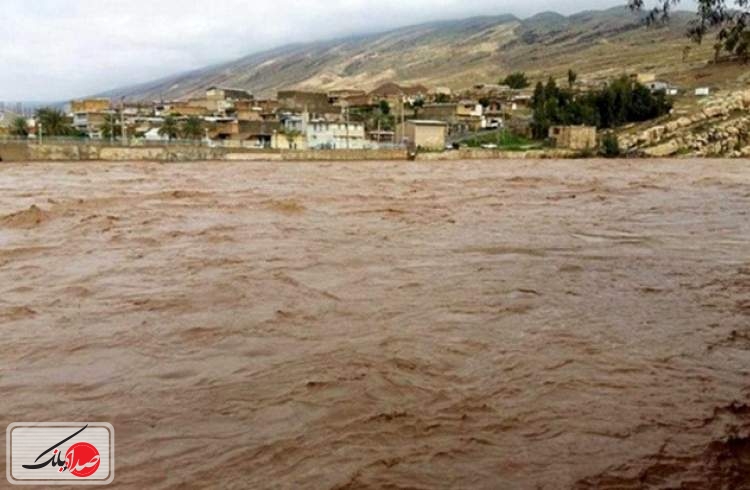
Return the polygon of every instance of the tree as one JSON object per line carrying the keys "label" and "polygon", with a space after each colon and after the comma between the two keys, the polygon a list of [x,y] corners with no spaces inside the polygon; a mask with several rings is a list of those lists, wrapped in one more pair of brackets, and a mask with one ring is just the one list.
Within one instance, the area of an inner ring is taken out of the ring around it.
{"label": "tree", "polygon": [[436,103],[448,103],[452,100],[451,99],[450,95],[444,93],[440,93],[436,95],[435,100]]}
{"label": "tree", "polygon": [[381,100],[379,104],[379,109],[381,114],[386,116],[390,114],[391,110],[389,103],[385,100]]}
{"label": "tree", "polygon": [[512,89],[522,89],[528,87],[530,84],[524,72],[516,72],[507,76],[501,83],[502,84],[506,85]]}
{"label": "tree", "polygon": [[569,88],[573,88],[577,80],[577,73],[571,69],[569,69],[568,72],[568,84]]}
{"label": "tree", "polygon": [[[708,33],[715,30],[717,42],[720,46],[717,52],[717,57],[722,49],[747,61],[750,53],[750,31],[747,27],[750,23],[750,0],[696,0],[697,6],[697,18],[692,23],[688,31],[689,37],[695,42],[700,44]],[[659,21],[666,22],[670,17],[672,8],[681,2],[679,0],[657,0],[656,6],[649,11],[646,19],[649,24]],[[637,11],[643,11],[645,4],[645,0],[628,0],[628,4],[631,9]]]}
{"label": "tree", "polygon": [[194,140],[198,140],[202,138],[203,134],[203,120],[196,116],[191,116],[183,123],[182,128],[182,137],[186,139]]}
{"label": "tree", "polygon": [[533,112],[531,127],[534,138],[539,139],[546,138],[549,132],[550,122],[547,116],[546,107],[547,95],[544,86],[541,81],[537,83],[532,100]]}
{"label": "tree", "polygon": [[167,137],[168,140],[176,139],[179,134],[179,128],[177,122],[175,118],[171,116],[166,116],[163,121],[161,126],[158,132],[160,136]]}
{"label": "tree", "polygon": [[302,133],[301,131],[294,129],[285,129],[284,133],[287,140],[289,149],[296,149],[296,142],[299,137]]}
{"label": "tree", "polygon": [[639,122],[655,118],[668,113],[672,106],[664,91],[653,93],[646,87],[635,81],[624,75],[598,91],[582,93],[576,93],[571,89],[563,89],[557,86],[554,79],[550,78],[546,85],[538,82],[532,100],[533,113],[531,126],[534,137],[539,139],[546,138],[550,127],[554,125],[587,125],[602,128],[613,128],[629,122]]}
{"label": "tree", "polygon": [[619,145],[619,141],[617,137],[613,132],[608,132],[602,139],[600,150],[601,155],[607,158],[615,158],[621,156],[622,152]]}
{"label": "tree", "polygon": [[121,133],[121,125],[119,120],[116,114],[106,114],[104,118],[104,122],[101,130],[103,139],[115,139],[120,137]]}
{"label": "tree", "polygon": [[36,111],[36,117],[38,124],[42,126],[43,136],[72,136],[77,134],[70,121],[66,115],[59,109],[48,107],[41,108]]}
{"label": "tree", "polygon": [[10,128],[10,134],[16,136],[24,138],[28,136],[28,131],[27,122],[25,118],[21,117],[16,117],[12,122]]}

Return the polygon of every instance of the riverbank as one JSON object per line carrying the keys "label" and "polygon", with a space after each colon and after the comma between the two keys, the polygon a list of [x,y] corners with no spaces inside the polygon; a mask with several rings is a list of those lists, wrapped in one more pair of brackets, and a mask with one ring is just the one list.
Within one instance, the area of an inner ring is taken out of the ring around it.
{"label": "riverbank", "polygon": [[[102,142],[94,143],[54,143],[41,145],[34,143],[0,143],[0,159],[5,162],[42,161],[150,161],[173,162],[208,161],[265,161],[269,162],[292,161],[405,161],[409,159],[409,153],[404,149],[351,150],[305,150],[291,151],[269,150],[251,150],[239,148],[215,148],[193,145],[164,145],[134,146],[130,147],[111,145]],[[578,156],[577,152],[553,149],[522,151],[507,151],[466,148],[441,152],[421,152],[415,157],[419,161],[441,161],[509,159],[572,158]]]}

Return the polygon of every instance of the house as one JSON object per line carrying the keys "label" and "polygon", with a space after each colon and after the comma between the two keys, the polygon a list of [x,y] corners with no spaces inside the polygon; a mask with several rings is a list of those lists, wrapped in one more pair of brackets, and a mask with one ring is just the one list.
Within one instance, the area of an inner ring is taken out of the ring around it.
{"label": "house", "polygon": [[227,101],[242,100],[252,100],[253,96],[248,91],[240,89],[223,88],[214,86],[207,89],[206,92],[206,99],[211,100],[223,100]]}
{"label": "house", "polygon": [[656,81],[656,75],[652,73],[634,73],[630,75],[631,80],[644,85],[651,83]]}
{"label": "house", "polygon": [[656,80],[645,84],[648,89],[653,93],[662,91],[667,95],[674,96],[678,94],[678,89],[667,82],[658,80]]}
{"label": "house", "polygon": [[70,112],[74,114],[77,113],[100,113],[110,111],[110,100],[105,98],[97,98],[95,99],[91,99],[75,100],[70,103],[71,108]]}
{"label": "house", "polygon": [[445,148],[448,124],[444,121],[428,120],[408,120],[403,125],[399,124],[396,133],[399,141],[404,143],[411,148],[441,150]]}
{"label": "house", "polygon": [[[0,136],[8,136],[12,130],[15,120],[22,117],[18,114],[8,111],[0,110]],[[27,124],[28,127],[28,121]]]}
{"label": "house", "polygon": [[282,129],[281,131],[275,133],[272,138],[271,148],[283,150],[307,150],[307,139],[305,134],[293,132],[286,132]]}
{"label": "house", "polygon": [[317,116],[321,117],[325,114],[340,114],[341,110],[331,104],[327,93],[319,92],[311,92],[299,90],[286,90],[279,91],[277,95],[279,107],[282,110],[299,113],[308,112]]}
{"label": "house", "polygon": [[379,130],[376,130],[368,132],[368,138],[371,142],[379,144],[395,144],[396,134],[394,131]]}
{"label": "house", "polygon": [[239,139],[240,129],[239,122],[235,120],[229,121],[217,121],[209,128],[209,138],[212,140],[219,140],[223,141],[226,140]]}
{"label": "house", "polygon": [[307,149],[306,120],[301,116],[286,113],[280,116],[281,122],[281,128],[274,134],[272,142],[272,148],[286,150],[302,150]]}
{"label": "house", "polygon": [[111,104],[109,99],[100,98],[98,99],[91,99],[75,100],[70,102],[70,106],[73,122],[73,127],[78,131],[93,139],[99,139],[102,135],[102,129],[108,117],[112,117],[117,112],[110,108]]}
{"label": "house", "polygon": [[351,95],[339,100],[338,105],[343,106],[350,108],[364,108],[371,107],[376,105],[372,97],[368,94],[364,94],[362,95]]}
{"label": "house", "polygon": [[255,99],[255,106],[260,107],[263,113],[275,113],[280,109],[278,100],[274,99]]}
{"label": "house", "polygon": [[282,123],[281,134],[277,139],[275,148],[283,149],[363,149],[367,146],[364,123],[347,121],[328,121],[324,119],[311,119],[309,113],[305,112],[301,115],[285,113],[280,116]]}
{"label": "house", "polygon": [[249,100],[239,100],[234,102],[234,107],[232,112],[239,121],[262,121],[264,120],[262,107],[255,105],[255,101]]}
{"label": "house", "polygon": [[591,126],[552,126],[549,131],[549,137],[556,148],[562,148],[574,150],[580,150],[595,149],[597,146],[597,139],[596,128]]}
{"label": "house", "polygon": [[515,106],[515,110],[519,107],[530,107],[533,100],[533,90],[527,89],[523,89],[515,91],[514,90],[514,94],[510,96],[510,100]]}
{"label": "house", "polygon": [[198,117],[210,115],[210,112],[207,107],[207,99],[194,99],[189,101],[179,101],[168,104],[167,110],[171,115],[180,116],[196,116]]}
{"label": "house", "polygon": [[420,99],[424,99],[429,93],[429,89],[423,85],[405,86],[401,86],[393,82],[389,82],[381,85],[369,93],[374,105],[384,100],[394,107],[402,102],[413,103]]}
{"label": "house", "polygon": [[313,149],[365,149],[365,130],[364,123],[358,122],[332,122],[320,119],[307,122],[305,130],[308,148]]}
{"label": "house", "polygon": [[456,103],[434,104],[428,104],[419,109],[419,117],[428,120],[435,120],[447,123],[449,134],[454,134],[472,131],[476,131],[482,128],[483,124],[483,113],[484,109],[482,105],[470,100],[464,100]]}
{"label": "house", "polygon": [[103,130],[108,118],[115,118],[119,128],[119,117],[115,111],[108,110],[105,112],[79,112],[73,113],[72,126],[79,132],[92,139],[101,139]]}
{"label": "house", "polygon": [[281,124],[277,122],[259,121],[251,121],[239,123],[239,133],[234,139],[240,141],[241,147],[262,148],[271,148],[274,140],[274,136],[281,130]]}
{"label": "house", "polygon": [[220,115],[230,112],[234,109],[234,102],[244,100],[253,100],[253,96],[248,92],[244,90],[218,87],[211,87],[206,90],[205,104],[206,108],[210,113]]}
{"label": "house", "polygon": [[367,95],[366,91],[357,89],[340,89],[338,90],[333,90],[328,92],[328,96],[329,102],[332,105],[338,106],[342,105],[342,102],[350,98],[354,98],[363,97]]}
{"label": "house", "polygon": [[702,87],[700,88],[696,88],[695,91],[695,96],[703,97],[705,96],[709,96],[711,91],[709,87]]}

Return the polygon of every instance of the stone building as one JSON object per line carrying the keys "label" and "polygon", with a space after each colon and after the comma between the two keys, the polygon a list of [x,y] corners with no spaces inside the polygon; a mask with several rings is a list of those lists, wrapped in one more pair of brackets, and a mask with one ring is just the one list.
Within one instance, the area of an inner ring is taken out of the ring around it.
{"label": "stone building", "polygon": [[398,142],[405,142],[408,147],[413,148],[420,148],[434,150],[442,150],[445,148],[447,131],[447,123],[442,121],[424,120],[409,120],[403,125],[399,124],[397,130],[397,138]]}
{"label": "stone building", "polygon": [[588,149],[592,150],[597,147],[597,135],[595,127],[587,126],[552,126],[549,131],[549,137],[556,148],[562,148],[574,150],[584,150]]}
{"label": "stone building", "polygon": [[308,112],[317,116],[322,117],[327,114],[341,114],[341,109],[333,106],[330,102],[327,93],[317,92],[310,92],[298,90],[284,90],[278,92],[278,102],[280,110],[290,111],[296,113]]}

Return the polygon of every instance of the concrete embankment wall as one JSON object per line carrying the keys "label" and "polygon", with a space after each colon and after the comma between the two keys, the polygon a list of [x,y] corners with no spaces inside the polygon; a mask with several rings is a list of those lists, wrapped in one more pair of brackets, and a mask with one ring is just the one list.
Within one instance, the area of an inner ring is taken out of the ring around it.
{"label": "concrete embankment wall", "polygon": [[407,160],[407,150],[393,149],[381,149],[379,150],[321,150],[309,151],[285,152],[281,154],[283,160],[288,161],[349,161],[372,160]]}
{"label": "concrete embankment wall", "polygon": [[[105,146],[90,144],[47,144],[41,145],[29,144],[27,151],[27,160],[34,161],[84,161],[93,160],[116,161],[185,161],[208,160],[219,160],[224,158],[225,150],[205,147],[183,146],[129,147]],[[4,145],[0,145],[0,155],[3,155]]]}
{"label": "concrete embankment wall", "polygon": [[251,150],[236,148],[212,148],[208,147],[168,145],[162,146],[136,146],[132,147],[110,146],[95,144],[49,144],[15,143],[0,143],[0,157],[4,161],[160,161],[169,162],[219,160],[248,161],[317,161],[396,160],[406,160],[407,154],[405,150],[384,149],[380,150],[325,150],[317,151],[309,150],[297,151]]}
{"label": "concrete embankment wall", "polygon": [[520,151],[508,151],[467,148],[468,149],[453,150],[444,152],[424,153],[420,153],[417,157],[417,161],[443,161],[466,160],[521,159],[556,159],[575,158],[578,154],[572,150],[556,149]]}
{"label": "concrete embankment wall", "polygon": [[0,145],[0,160],[5,161],[24,161],[29,160],[29,155],[28,146],[24,143],[5,143]]}
{"label": "concrete embankment wall", "polygon": [[[95,144],[48,144],[0,143],[0,157],[4,161],[151,161],[174,162],[205,161],[320,161],[406,161],[408,156],[405,149],[355,150],[306,150],[296,151],[254,150],[226,148],[215,148],[185,145],[120,147]],[[462,149],[443,152],[421,153],[417,156],[417,161],[439,161],[468,160],[566,158],[574,157],[575,153],[568,150],[539,150],[523,152],[507,152],[496,150],[470,149]]]}

